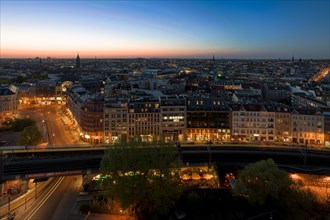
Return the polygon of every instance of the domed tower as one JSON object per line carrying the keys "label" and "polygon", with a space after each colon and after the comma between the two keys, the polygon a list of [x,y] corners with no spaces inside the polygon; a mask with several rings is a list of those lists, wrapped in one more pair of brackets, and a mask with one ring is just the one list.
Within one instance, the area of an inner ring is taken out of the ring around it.
{"label": "domed tower", "polygon": [[76,59],[76,68],[80,68],[80,59],[79,54],[78,52]]}

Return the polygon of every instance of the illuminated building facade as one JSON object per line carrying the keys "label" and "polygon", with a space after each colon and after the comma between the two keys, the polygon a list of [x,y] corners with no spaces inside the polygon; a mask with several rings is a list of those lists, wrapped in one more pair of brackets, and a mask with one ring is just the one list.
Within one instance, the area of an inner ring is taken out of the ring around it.
{"label": "illuminated building facade", "polygon": [[330,111],[325,110],[323,113],[324,119],[324,146],[329,148],[330,146]]}
{"label": "illuminated building facade", "polygon": [[307,144],[318,145],[324,145],[324,117],[321,111],[317,109],[313,108],[296,108],[292,110],[291,116],[292,138],[292,142],[303,145]]}
{"label": "illuminated building facade", "polygon": [[223,100],[214,98],[215,99],[199,98],[187,98],[187,128],[185,134],[187,142],[205,142],[210,141],[219,142],[226,141],[230,140],[231,136],[231,120],[230,109],[228,105],[223,102]]}
{"label": "illuminated building facade", "polygon": [[186,99],[182,96],[178,96],[164,96],[160,97],[160,114],[161,112],[160,119],[161,131],[160,131],[162,135],[166,141],[181,141],[185,140],[184,133],[186,126]]}
{"label": "illuminated building facade", "polygon": [[210,141],[217,143],[235,141],[252,142],[256,143],[267,142],[291,143],[315,145],[321,146],[325,144],[325,113],[313,108],[290,108],[283,104],[258,104],[254,103],[244,104],[229,104],[219,98],[204,98],[175,96],[162,96],[158,99],[136,97],[135,99],[109,97],[105,98],[98,93],[91,93],[79,85],[74,85],[68,88],[68,106],[77,122],[81,138],[85,141],[91,143],[114,143],[122,139],[131,140],[138,137],[143,141],[163,138],[167,141],[205,143]]}
{"label": "illuminated building facade", "polygon": [[124,138],[125,134],[127,137],[128,120],[127,122],[128,116],[128,99],[120,98],[106,98],[105,101],[103,114],[104,112],[104,142],[107,143],[114,143]]}
{"label": "illuminated building facade", "polygon": [[32,94],[30,94],[34,97],[31,99],[37,103],[44,105],[45,104],[50,104],[51,102],[55,102],[56,98],[57,90],[56,82],[54,81],[49,80],[47,81],[40,81],[36,83],[32,86]]}
{"label": "illuminated building facade", "polygon": [[138,136],[140,137],[142,141],[150,141],[154,138],[160,138],[161,131],[160,116],[160,107],[159,100],[152,99],[146,98],[142,98],[144,99],[130,100],[128,107],[128,139],[134,138]]}
{"label": "illuminated building facade", "polygon": [[231,104],[230,106],[232,110],[232,125],[233,139],[240,141],[248,141],[257,142],[261,141],[272,142],[275,140],[275,114],[274,110],[271,105],[253,104]]}
{"label": "illuminated building facade", "polygon": [[13,85],[8,86],[0,87],[0,126],[3,122],[4,124],[6,120],[11,119],[17,114],[18,100],[18,88]]}
{"label": "illuminated building facade", "polygon": [[85,141],[89,143],[103,143],[104,138],[103,135],[104,134],[103,129],[103,114],[104,98],[100,94],[87,92],[86,90],[78,85],[73,85],[75,86],[70,87],[68,91],[68,107],[77,122],[81,138]]}
{"label": "illuminated building facade", "polygon": [[291,134],[292,136],[291,127],[291,112],[289,106],[279,104],[274,106],[275,110],[275,141],[279,142],[290,143],[291,143],[292,139]]}

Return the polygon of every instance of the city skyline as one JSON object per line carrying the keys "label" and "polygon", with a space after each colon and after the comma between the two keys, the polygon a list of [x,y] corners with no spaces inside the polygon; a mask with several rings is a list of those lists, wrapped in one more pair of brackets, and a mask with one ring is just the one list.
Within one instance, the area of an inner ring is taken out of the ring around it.
{"label": "city skyline", "polygon": [[292,56],[300,58],[330,59],[330,2],[321,0],[315,1],[210,1],[184,1],[172,2],[158,1],[154,2],[146,1],[131,2],[127,1],[49,1],[45,2],[37,1],[12,1],[2,0],[1,5],[1,58],[49,57],[72,58],[79,52],[81,58],[99,57],[104,58],[132,58],[136,57],[155,58],[209,58],[213,56],[217,58],[288,58]]}

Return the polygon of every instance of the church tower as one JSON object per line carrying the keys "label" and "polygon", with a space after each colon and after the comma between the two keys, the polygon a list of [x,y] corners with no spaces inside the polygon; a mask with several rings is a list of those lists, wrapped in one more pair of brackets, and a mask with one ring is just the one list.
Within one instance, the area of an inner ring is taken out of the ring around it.
{"label": "church tower", "polygon": [[79,54],[78,52],[76,59],[76,67],[77,69],[80,68],[80,59]]}

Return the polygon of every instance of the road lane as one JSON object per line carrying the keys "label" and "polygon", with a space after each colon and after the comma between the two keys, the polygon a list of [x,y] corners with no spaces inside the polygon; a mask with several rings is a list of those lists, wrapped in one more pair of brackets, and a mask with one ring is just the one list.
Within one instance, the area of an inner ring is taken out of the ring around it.
{"label": "road lane", "polygon": [[[82,186],[82,177],[80,176],[64,177],[62,182],[58,186],[55,184],[46,189],[50,194],[44,194],[33,203],[35,204],[26,210],[21,208],[16,213],[16,219],[42,220],[47,219],[62,220],[69,219],[71,220],[72,213],[70,213],[75,204],[75,199],[81,190]],[[75,139],[73,135],[72,128],[62,122],[62,112],[58,105],[52,105],[48,106],[43,106],[20,110],[20,116],[24,118],[31,118],[35,120],[40,131],[45,132],[45,136],[50,139],[49,144],[53,147],[72,144]]]}
{"label": "road lane", "polygon": [[82,184],[82,180],[81,176],[70,176],[68,177],[64,177],[62,181],[58,185],[56,188],[50,188],[47,195],[31,210],[25,216],[24,220],[43,220],[47,219],[52,220],[57,220],[62,219],[60,220],[70,219],[71,211],[75,205],[75,201],[76,197],[81,189]]}

